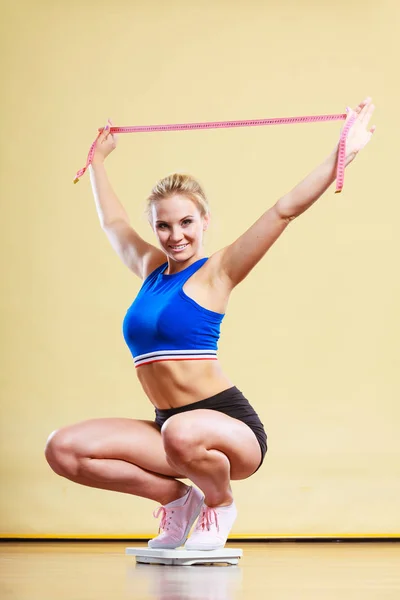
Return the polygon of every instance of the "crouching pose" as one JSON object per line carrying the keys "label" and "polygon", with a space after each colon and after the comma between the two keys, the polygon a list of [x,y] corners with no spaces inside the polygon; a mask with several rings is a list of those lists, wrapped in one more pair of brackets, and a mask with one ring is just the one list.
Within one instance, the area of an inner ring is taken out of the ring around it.
{"label": "crouching pose", "polygon": [[[126,313],[123,323],[124,338],[132,354],[138,377],[145,393],[155,408],[155,422],[125,418],[93,419],[59,429],[50,435],[46,448],[47,461],[56,473],[80,484],[145,497],[161,504],[155,516],[161,516],[160,534],[149,542],[151,548],[176,548],[184,544],[188,550],[214,550],[224,546],[237,514],[230,482],[248,478],[260,468],[267,450],[267,439],[263,425],[253,407],[222,370],[217,355],[220,328],[232,290],[243,280],[292,221],[310,207],[335,180],[338,147],[296,187],[281,198],[235,241],[208,257],[204,256],[203,237],[210,220],[208,204],[201,186],[189,175],[173,174],[159,181],[148,198],[148,217],[159,247],[146,243],[131,226],[128,215],[112,190],[104,166],[105,159],[116,147],[117,140],[107,126],[99,139],[90,169],[92,188],[101,226],[115,250],[129,269],[143,281],[140,291]],[[357,117],[347,139],[346,167],[370,140],[374,129],[368,130],[368,124],[375,107],[368,97],[349,116],[355,112]],[[197,523],[189,539],[189,533],[197,518]],[[189,480],[195,486],[189,486],[181,480]]]}

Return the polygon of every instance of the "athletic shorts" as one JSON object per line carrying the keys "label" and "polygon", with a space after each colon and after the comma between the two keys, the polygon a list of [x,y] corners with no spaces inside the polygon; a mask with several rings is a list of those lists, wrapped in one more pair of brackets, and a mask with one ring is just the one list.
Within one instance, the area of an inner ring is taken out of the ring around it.
{"label": "athletic shorts", "polygon": [[241,421],[250,427],[256,437],[261,449],[261,460],[257,470],[262,466],[267,450],[267,436],[262,423],[258,415],[248,401],[238,389],[234,386],[209,398],[176,408],[166,409],[155,409],[156,418],[155,423],[161,428],[164,423],[172,416],[184,412],[202,409],[216,410]]}

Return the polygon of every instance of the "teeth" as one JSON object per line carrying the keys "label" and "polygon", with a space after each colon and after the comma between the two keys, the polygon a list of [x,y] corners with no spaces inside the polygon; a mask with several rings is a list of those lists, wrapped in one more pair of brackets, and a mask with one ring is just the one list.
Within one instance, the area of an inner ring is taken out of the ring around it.
{"label": "teeth", "polygon": [[185,247],[189,244],[183,244],[185,245],[173,246],[171,247],[175,249],[180,249]]}

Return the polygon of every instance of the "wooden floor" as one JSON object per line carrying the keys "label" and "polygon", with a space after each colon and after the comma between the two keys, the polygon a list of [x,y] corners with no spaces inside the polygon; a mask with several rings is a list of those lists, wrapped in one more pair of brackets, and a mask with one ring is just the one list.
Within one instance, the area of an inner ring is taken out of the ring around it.
{"label": "wooden floor", "polygon": [[136,565],[134,557],[125,556],[125,546],[147,546],[145,544],[117,542],[0,542],[0,600],[109,600],[136,599],[183,600],[315,600],[400,600],[400,543],[229,543],[227,547],[241,547],[245,553],[237,566],[197,566],[189,567]]}

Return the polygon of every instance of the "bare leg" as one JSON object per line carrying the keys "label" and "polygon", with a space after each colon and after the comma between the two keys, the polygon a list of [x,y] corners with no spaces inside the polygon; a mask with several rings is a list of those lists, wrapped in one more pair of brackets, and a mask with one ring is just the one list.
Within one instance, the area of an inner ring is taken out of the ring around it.
{"label": "bare leg", "polygon": [[208,410],[195,410],[174,415],[164,425],[162,429],[162,435],[168,462],[173,469],[182,472],[200,488],[205,493],[205,503],[210,507],[230,505],[233,499],[230,484],[231,479],[244,479],[250,476],[257,468],[261,459],[261,452],[259,444],[254,434],[248,426],[237,420],[216,411]]}
{"label": "bare leg", "polygon": [[48,462],[56,473],[82,485],[136,495],[154,500],[164,505],[184,495],[187,489],[186,485],[176,479],[186,477],[167,462],[160,432],[154,422],[125,419],[92,419],[58,430],[49,437],[45,453]]}
{"label": "bare leg", "polygon": [[192,480],[205,494],[205,502],[209,507],[230,505],[233,500],[232,490],[230,484],[230,464],[227,456],[217,450],[207,450],[203,447],[198,447],[190,460],[180,459],[175,455],[173,459],[168,456],[168,461],[171,466],[177,468],[179,463],[181,468],[185,470],[188,478]]}

